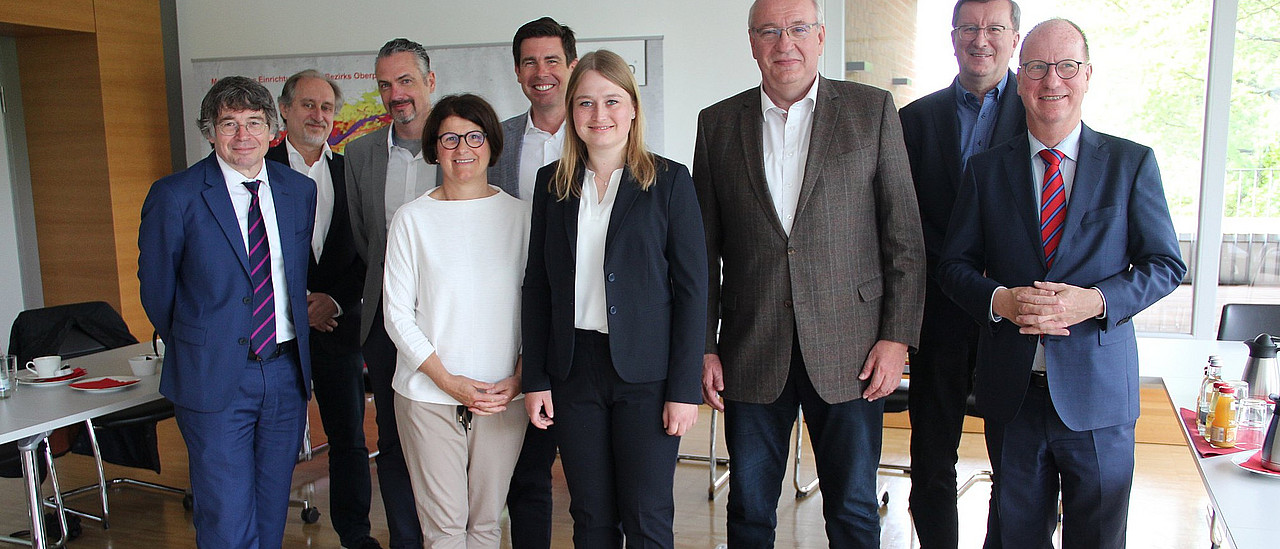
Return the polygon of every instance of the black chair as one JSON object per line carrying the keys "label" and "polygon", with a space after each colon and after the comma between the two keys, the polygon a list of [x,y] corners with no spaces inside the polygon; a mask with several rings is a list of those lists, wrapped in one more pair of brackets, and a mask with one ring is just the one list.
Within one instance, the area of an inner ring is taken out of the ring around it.
{"label": "black chair", "polygon": [[1221,315],[1216,339],[1222,341],[1239,341],[1252,340],[1261,333],[1274,334],[1280,333],[1280,305],[1270,304],[1247,304],[1234,303],[1224,305]]}

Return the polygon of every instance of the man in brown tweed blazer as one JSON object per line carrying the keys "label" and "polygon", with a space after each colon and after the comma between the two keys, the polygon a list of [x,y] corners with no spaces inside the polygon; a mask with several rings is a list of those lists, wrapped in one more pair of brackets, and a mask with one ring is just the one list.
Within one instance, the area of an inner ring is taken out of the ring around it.
{"label": "man in brown tweed blazer", "polygon": [[788,456],[790,427],[803,407],[823,491],[826,528],[831,547],[879,547],[875,475],[880,454],[883,404],[877,401],[897,388],[909,348],[916,347],[922,311],[925,259],[918,211],[899,121],[888,91],[818,77],[817,66],[825,36],[818,4],[812,0],[756,0],[749,13],[749,37],[763,84],[704,109],[699,118],[693,173],[704,218],[710,265],[708,339],[704,365],[704,399],[726,413],[726,436],[732,460],[727,529],[730,548],[773,546],[777,502]]}

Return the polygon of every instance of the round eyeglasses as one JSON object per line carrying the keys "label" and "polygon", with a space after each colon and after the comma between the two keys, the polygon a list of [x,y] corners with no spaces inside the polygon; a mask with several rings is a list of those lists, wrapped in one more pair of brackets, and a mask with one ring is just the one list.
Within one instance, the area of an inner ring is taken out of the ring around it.
{"label": "round eyeglasses", "polygon": [[1088,64],[1078,61],[1069,59],[1065,59],[1054,63],[1049,63],[1042,60],[1033,60],[1022,64],[1021,67],[1024,74],[1032,80],[1039,80],[1047,76],[1051,66],[1062,80],[1068,80],[1076,76],[1080,71],[1083,65]]}
{"label": "round eyeglasses", "polygon": [[478,130],[474,130],[461,135],[451,132],[449,132],[439,135],[438,140],[441,146],[448,150],[453,150],[458,148],[461,142],[465,141],[468,147],[473,148],[480,148],[484,143],[487,135],[483,132]]}

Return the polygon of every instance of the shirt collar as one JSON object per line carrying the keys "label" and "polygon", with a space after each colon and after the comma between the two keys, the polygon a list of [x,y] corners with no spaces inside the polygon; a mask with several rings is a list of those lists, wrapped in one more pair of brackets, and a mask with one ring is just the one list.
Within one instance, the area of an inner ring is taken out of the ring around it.
{"label": "shirt collar", "polygon": [[[815,77],[814,81],[807,92],[793,107],[807,101],[811,111],[816,102],[816,98],[818,83],[822,78]],[[776,105],[763,89],[762,85],[760,89],[762,115],[767,114],[770,109],[776,109],[784,113],[789,111]]]}
{"label": "shirt collar", "polygon": [[265,159],[263,161],[259,173],[254,177],[248,178],[227,163],[219,156],[215,153],[214,155],[219,165],[226,184],[229,188],[241,187],[244,182],[256,180],[261,181],[263,185],[269,186],[269,183]]}
{"label": "shirt collar", "polygon": [[541,134],[550,135],[555,138],[558,138],[563,136],[568,117],[566,115],[566,120],[562,122],[556,132],[552,133],[546,132],[535,126],[532,119],[532,114],[531,111],[526,113],[526,122],[523,135]]}
{"label": "shirt collar", "polygon": [[[388,151],[398,148],[407,152],[409,150],[399,146],[394,141],[394,136],[395,130],[394,123],[391,124],[387,126],[388,131],[387,134],[387,145]],[[416,158],[424,156],[421,149],[415,157]],[[426,145],[424,141],[423,145],[424,149]]]}
{"label": "shirt collar", "polygon": [[[1070,160],[1078,162],[1080,145],[1079,142],[1082,129],[1082,123],[1077,123],[1076,127],[1056,146],[1052,148],[1057,150]],[[1028,131],[1028,135],[1030,143],[1030,148],[1033,159],[1038,156],[1039,150],[1051,148],[1044,144]]]}
{"label": "shirt collar", "polygon": [[[305,165],[305,160],[302,154],[295,148],[287,137],[283,140],[288,154],[291,159],[295,157],[303,160]],[[332,160],[332,152],[327,142],[322,145],[321,157],[327,160]]]}
{"label": "shirt collar", "polygon": [[[968,102],[972,101],[976,104],[978,99],[975,95],[961,85],[957,76],[953,81],[956,102],[960,105],[964,105]],[[986,93],[990,96],[994,91],[994,99],[997,101],[1001,100],[1008,83],[1011,72],[1007,69],[1005,74],[994,89]]]}

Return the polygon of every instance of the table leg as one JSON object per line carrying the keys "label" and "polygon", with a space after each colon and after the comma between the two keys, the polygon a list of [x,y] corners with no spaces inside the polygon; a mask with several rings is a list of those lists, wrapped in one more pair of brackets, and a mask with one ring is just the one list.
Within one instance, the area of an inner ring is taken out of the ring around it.
{"label": "table leg", "polygon": [[45,536],[42,499],[38,466],[36,451],[39,445],[50,433],[46,432],[19,440],[18,445],[20,453],[31,523],[31,539],[32,547],[36,549],[46,549],[47,543]]}

